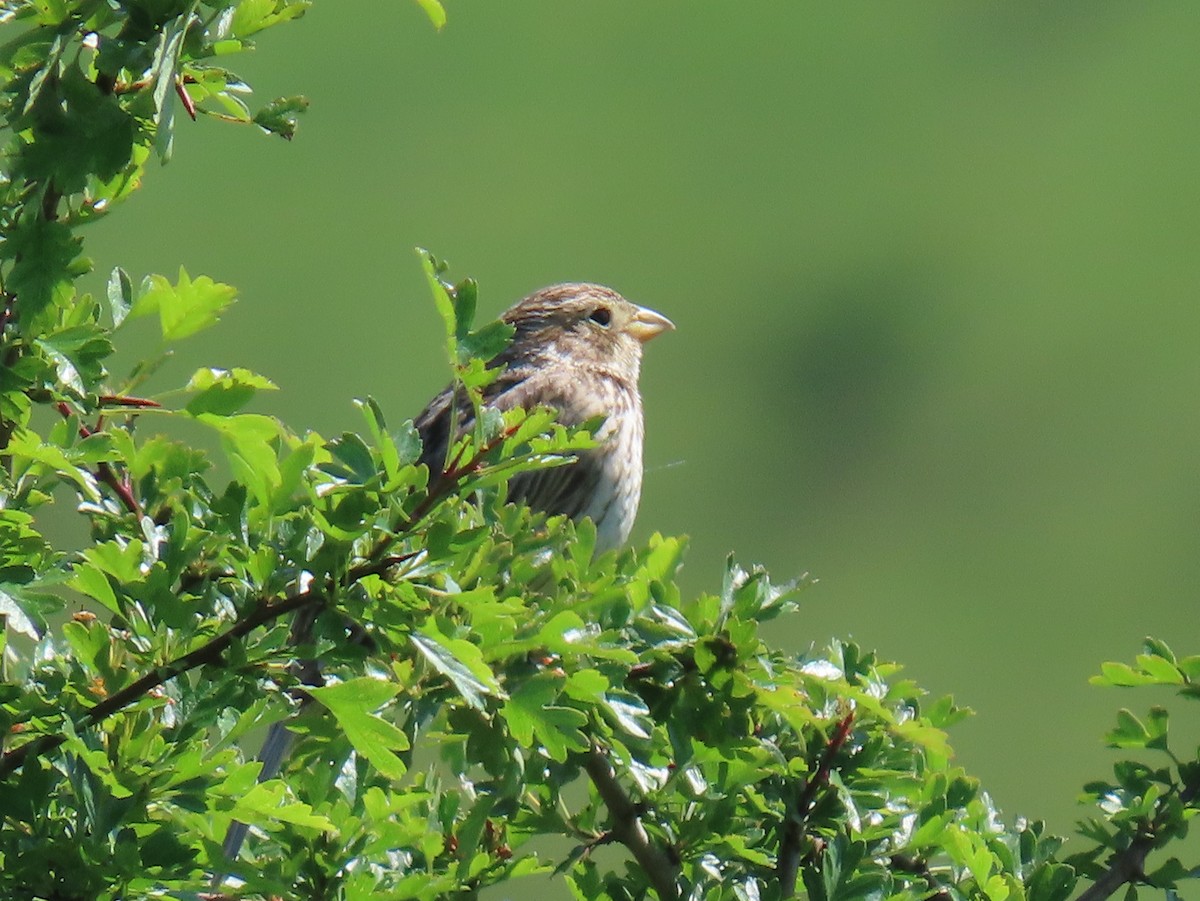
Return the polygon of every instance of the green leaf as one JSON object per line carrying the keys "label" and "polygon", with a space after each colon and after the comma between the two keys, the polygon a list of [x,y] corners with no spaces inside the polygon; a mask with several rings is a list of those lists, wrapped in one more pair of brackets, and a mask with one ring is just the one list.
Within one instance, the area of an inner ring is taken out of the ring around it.
{"label": "green leaf", "polygon": [[895,727],[897,734],[919,746],[928,752],[941,756],[948,756],[950,752],[947,734],[942,730],[921,722],[909,720],[905,722],[897,723]]}
{"label": "green leaf", "polygon": [[151,75],[153,82],[152,95],[155,112],[155,147],[160,159],[164,164],[170,160],[173,150],[175,93],[180,53],[191,16],[190,11],[171,20],[162,30],[151,68]]}
{"label": "green leaf", "polygon": [[5,281],[5,289],[17,298],[16,308],[22,332],[33,339],[50,330],[57,319],[58,308],[66,306],[73,296],[72,283],[75,277],[81,240],[63,223],[25,214],[5,235],[0,245],[0,258],[14,261]]}
{"label": "green leaf", "polygon": [[136,128],[135,120],[122,106],[117,97],[105,94],[87,79],[78,66],[64,66],[53,88],[45,88],[38,95],[31,110],[35,131],[34,141],[20,145],[25,176],[39,182],[52,184],[63,194],[82,193],[92,175],[102,179],[112,179],[129,164],[133,151]]}
{"label": "green leaf", "polygon": [[1146,729],[1149,737],[1146,746],[1153,749],[1162,750],[1167,750],[1168,728],[1169,718],[1168,711],[1159,705],[1151,708],[1147,718]]}
{"label": "green leaf", "polygon": [[1136,658],[1136,662],[1143,672],[1157,684],[1180,685],[1184,683],[1183,675],[1173,661],[1157,655],[1140,655]]}
{"label": "green leaf", "polygon": [[415,463],[419,460],[422,450],[419,434],[412,420],[406,420],[394,437],[400,461],[406,465]]}
{"label": "green leaf", "polygon": [[106,576],[93,563],[81,562],[74,566],[72,579],[67,583],[74,589],[96,600],[113,613],[121,614],[121,610],[113,589]]}
{"label": "green leaf", "polygon": [[627,589],[630,601],[637,610],[652,600],[651,587],[653,582],[660,582],[673,576],[679,566],[686,544],[685,539],[673,537],[665,537],[655,532],[648,545],[648,551],[642,559],[633,581]]}
{"label": "green leaf", "polygon": [[181,266],[177,285],[172,285],[164,276],[152,275],[146,279],[129,315],[134,318],[158,312],[163,339],[168,342],[178,341],[215,324],[222,313],[235,299],[236,291],[233,287],[218,283],[205,276],[192,280]]}
{"label": "green leaf", "polygon": [[26,461],[44,467],[61,479],[73,483],[84,496],[94,501],[99,500],[100,496],[95,479],[89,470],[67,456],[66,452],[55,444],[42,442],[36,434],[22,428],[16,432],[10,440],[6,450],[14,461]]}
{"label": "green leaf", "polygon": [[955,704],[952,696],[944,696],[925,709],[925,716],[931,725],[940,729],[947,729],[959,722],[972,716],[974,712],[971,708],[959,707]]}
{"label": "green leaf", "polygon": [[285,823],[321,832],[336,832],[336,828],[327,817],[315,814],[309,805],[291,799],[284,784],[277,779],[253,785],[246,793],[236,797],[233,812],[235,818],[247,823],[263,826],[275,823]]}
{"label": "green leaf", "polygon": [[1181,671],[1189,681],[1200,680],[1200,655],[1191,655],[1178,661],[1177,665]]}
{"label": "green leaf", "polygon": [[35,344],[42,350],[54,365],[58,383],[80,397],[88,393],[99,381],[103,375],[102,361],[113,353],[113,349],[107,330],[93,324],[73,326],[52,332],[36,340]]}
{"label": "green leaf", "polygon": [[562,678],[549,674],[539,674],[512,693],[503,708],[504,717],[514,738],[521,747],[528,747],[538,742],[550,758],[565,763],[569,750],[582,751],[588,747],[588,740],[582,729],[587,723],[587,716],[578,710],[553,704],[560,697]]}
{"label": "green leaf", "polygon": [[4,586],[0,586],[0,633],[6,627],[37,641],[47,625],[43,619],[37,627],[18,601],[15,591],[11,587],[6,591]]}
{"label": "green leaf", "polygon": [[84,558],[96,569],[111,576],[119,584],[131,584],[141,581],[141,566],[145,556],[143,543],[139,540],[135,539],[127,542],[109,541],[95,544],[83,552]]}
{"label": "green leaf", "polygon": [[939,842],[943,834],[957,816],[956,811],[948,811],[942,814],[929,818],[916,830],[906,844],[908,848],[918,851],[923,848],[935,845]]}
{"label": "green leaf", "polygon": [[1156,680],[1146,675],[1126,664],[1115,662],[1106,662],[1101,665],[1101,674],[1093,677],[1089,680],[1091,684],[1106,686],[1127,687],[1154,684]]}
{"label": "green leaf", "polygon": [[440,277],[445,268],[432,254],[421,248],[417,248],[424,272],[435,302],[435,306],[443,321],[447,339],[446,344],[448,359],[452,366],[459,362],[457,346],[458,321],[456,307],[446,286]]}
{"label": "green leaf", "polygon": [[1055,863],[1043,863],[1035,869],[1027,890],[1027,901],[1066,901],[1075,887],[1077,877],[1073,867]]}
{"label": "green leaf", "polygon": [[424,11],[436,30],[440,30],[445,26],[447,19],[444,7],[439,0],[415,0]]}
{"label": "green leaf", "polygon": [[[396,442],[388,432],[383,412],[377,402],[371,396],[364,399],[357,399],[353,402],[360,409],[366,422],[376,449],[379,453],[384,472],[390,481],[397,476],[402,465],[411,460],[402,461]],[[374,473],[374,463],[371,468]]]}
{"label": "green leaf", "polygon": [[356,484],[362,485],[372,481],[378,474],[376,465],[369,448],[357,434],[346,432],[340,437],[327,442],[326,447],[336,461],[343,465],[335,468],[334,473]]}
{"label": "green leaf", "polygon": [[470,334],[477,308],[478,292],[477,283],[472,279],[465,279],[454,287],[451,293],[454,305],[455,315],[455,334],[460,342]]}
{"label": "green leaf", "polygon": [[403,689],[400,685],[367,677],[360,677],[349,681],[310,689],[310,693],[332,712],[353,747],[383,775],[391,779],[401,779],[407,770],[403,762],[395,752],[409,749],[409,743],[406,735],[397,727],[371,712],[390,701]]}
{"label": "green leaf", "polygon": [[184,389],[198,393],[186,405],[186,411],[194,416],[204,413],[226,416],[241,410],[259,390],[277,390],[277,386],[267,378],[242,368],[229,369],[201,368],[194,373]]}
{"label": "green leaf", "polygon": [[291,97],[277,98],[254,114],[252,121],[268,133],[276,134],[288,141],[294,137],[298,126],[298,119],[300,114],[307,110],[310,104],[309,100],[301,95]]}
{"label": "green leaf", "polygon": [[295,0],[242,0],[237,5],[230,25],[229,34],[234,37],[244,38],[265,29],[302,16],[312,4],[306,0],[299,2]]}
{"label": "green leaf", "polygon": [[132,797],[133,792],[120,782],[107,755],[99,749],[88,748],[76,735],[69,735],[65,747],[76,756],[92,775],[96,777],[114,798],[121,799]]}
{"label": "green leaf", "polygon": [[88,623],[73,621],[63,624],[62,633],[79,661],[91,669],[99,669],[102,663],[100,658],[108,652],[110,643],[106,628],[96,621]]}
{"label": "green leaf", "polygon": [[133,301],[131,282],[127,273],[121,267],[114,267],[107,283],[106,293],[114,328],[119,327],[125,319],[131,309]]}
{"label": "green leaf", "polygon": [[485,706],[485,696],[504,698],[504,693],[483,658],[479,648],[467,641],[459,639],[449,639],[440,633],[431,622],[409,637],[413,644],[433,667],[449,679],[466,702],[472,707],[482,710]]}
{"label": "green leaf", "polygon": [[615,723],[625,732],[637,738],[649,739],[652,726],[649,715],[649,709],[638,696],[630,692],[614,690],[606,693],[603,698],[603,706]]}
{"label": "green leaf", "polygon": [[469,358],[477,358],[490,361],[506,348],[515,332],[514,328],[506,322],[497,320],[465,335],[459,341],[458,353],[462,362]]}
{"label": "green leaf", "polygon": [[1105,739],[1108,746],[1125,748],[1146,747],[1151,737],[1150,733],[1138,718],[1128,709],[1123,708],[1117,712],[1117,726],[1107,733]]}
{"label": "green leaf", "polygon": [[1160,640],[1150,636],[1146,636],[1143,641],[1143,647],[1146,655],[1158,657],[1173,665],[1176,663],[1176,657],[1167,644]]}
{"label": "green leaf", "polygon": [[586,703],[590,703],[601,699],[610,686],[609,680],[597,670],[591,669],[573,671],[568,677],[563,687],[564,693],[573,698]]}
{"label": "green leaf", "polygon": [[249,487],[260,505],[271,508],[282,479],[275,443],[282,435],[282,425],[272,417],[255,414],[239,414],[231,416],[219,416],[209,413],[201,413],[195,419],[216,429],[221,436],[223,448],[237,477]]}

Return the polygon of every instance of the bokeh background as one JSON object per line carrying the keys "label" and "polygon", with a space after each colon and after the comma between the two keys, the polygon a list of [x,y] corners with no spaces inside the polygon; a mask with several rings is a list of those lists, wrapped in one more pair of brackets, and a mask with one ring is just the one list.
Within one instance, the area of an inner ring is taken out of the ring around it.
{"label": "bokeh background", "polygon": [[128,206],[89,234],[97,290],[113,264],[140,276],[186,268],[238,286],[242,299],[220,328],[186,342],[166,380],[177,385],[197,365],[250,366],[283,388],[258,407],[326,435],[362,427],[350,398],[373,393],[396,422],[414,414],[447,379],[436,316],[412,248],[422,244],[481,282],[482,312],[494,315],[531,289],[559,280],[600,280],[673,317],[679,330],[650,346],[642,378],[648,419],[647,474],[638,537],[659,530],[693,537],[683,581],[687,592],[718,589],[726,554],[767,565],[780,580],[809,570],[821,580],[775,637],[790,650],[846,636],[906,664],[909,675],[979,712],[952,734],[961,762],[982,779],[1006,814],[1044,817],[1060,832],[1072,829],[1080,784],[1109,770],[1100,739],[1117,706],[1147,701],[1086,685],[1102,659],[1130,659],[1147,632],[1197,653],[1200,340],[1200,60],[1196,9],[1185,4],[1039,3],[820,4],[803,2],[448,0],[449,25],[438,35],[413,2],[320,0],[303,21],[262,35],[260,55],[229,61],[266,99],[303,92],[313,104],[292,144],[212,121],[180,122],[176,158]]}

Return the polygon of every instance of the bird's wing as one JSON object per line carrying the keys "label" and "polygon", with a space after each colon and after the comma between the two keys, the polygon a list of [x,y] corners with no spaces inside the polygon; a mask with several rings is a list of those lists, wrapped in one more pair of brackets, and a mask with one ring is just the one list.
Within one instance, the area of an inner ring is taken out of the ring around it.
{"label": "bird's wing", "polygon": [[[445,465],[450,445],[474,426],[474,409],[465,391],[459,386],[452,384],[441,391],[413,421],[422,443],[422,452],[419,462],[428,466],[432,472],[440,472]],[[485,390],[484,400],[486,404],[502,411],[517,406],[523,406],[527,399],[527,391],[520,388],[526,380],[525,371],[513,369],[502,372]],[[454,435],[449,434],[453,423]]]}
{"label": "bird's wing", "polygon": [[[601,476],[600,469],[585,452],[575,464],[546,468],[519,474],[509,482],[509,499],[537,509],[576,518],[583,515],[586,499],[590,497]],[[560,422],[569,425],[580,424],[595,415],[590,411],[576,408],[571,399],[573,392],[544,373],[521,367],[505,371],[486,389],[484,401],[487,406],[503,411],[519,407],[532,408],[540,404],[558,410]],[[445,465],[449,445],[473,426],[474,414],[470,403],[461,389],[455,391],[452,385],[442,391],[414,421],[423,445],[421,461],[437,472]],[[450,436],[451,420],[456,417],[454,440]]]}

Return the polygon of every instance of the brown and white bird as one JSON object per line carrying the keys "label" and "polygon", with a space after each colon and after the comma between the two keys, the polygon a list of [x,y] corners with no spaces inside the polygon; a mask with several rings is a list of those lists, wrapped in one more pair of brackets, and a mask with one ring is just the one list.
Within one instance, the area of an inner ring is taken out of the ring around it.
{"label": "brown and white bird", "polygon": [[[581,454],[574,464],[519,474],[509,483],[509,499],[553,515],[565,515],[573,519],[591,518],[596,525],[598,551],[623,545],[630,534],[640,500],[643,468],[643,412],[638,384],[643,344],[675,326],[669,319],[650,309],[635,305],[610,288],[588,283],[567,283],[538,290],[509,309],[501,318],[516,330],[510,343],[489,365],[505,369],[485,391],[484,403],[498,410],[542,405],[556,410],[561,424],[575,426],[597,417],[604,420],[597,434],[599,446]],[[414,421],[424,445],[421,461],[438,471],[445,462],[452,420],[460,432],[471,427],[471,409],[448,387]]]}

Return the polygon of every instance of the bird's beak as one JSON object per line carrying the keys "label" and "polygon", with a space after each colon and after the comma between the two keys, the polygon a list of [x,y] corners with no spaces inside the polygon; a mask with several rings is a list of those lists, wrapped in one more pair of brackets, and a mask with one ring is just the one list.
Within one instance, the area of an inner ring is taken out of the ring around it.
{"label": "bird's beak", "polygon": [[673,322],[656,311],[643,307],[637,307],[635,315],[629,323],[627,330],[635,339],[642,343],[646,343],[663,332],[676,329]]}

